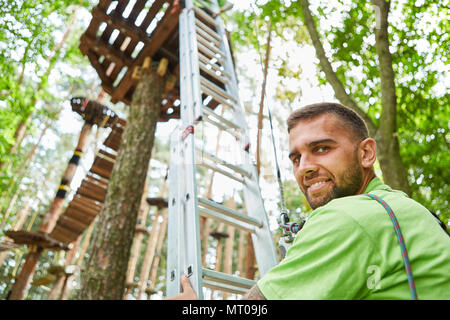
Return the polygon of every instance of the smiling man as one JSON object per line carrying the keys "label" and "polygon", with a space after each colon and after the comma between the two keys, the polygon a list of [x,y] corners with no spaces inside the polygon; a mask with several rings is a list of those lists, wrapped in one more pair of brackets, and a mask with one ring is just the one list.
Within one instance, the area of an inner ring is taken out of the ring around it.
{"label": "smiling man", "polygon": [[[376,177],[373,167],[376,157],[376,142],[369,137],[366,125],[356,113],[340,104],[332,103],[320,103],[303,107],[293,112],[287,120],[289,135],[289,156],[297,182],[313,211],[280,264],[273,268],[245,295],[244,299],[410,299],[416,295],[421,299],[450,299],[450,238],[428,210],[402,192],[392,189]],[[382,200],[391,208],[400,226],[406,249],[401,249],[390,214],[383,205],[366,194]],[[177,298],[186,299],[196,298],[186,277],[182,279],[183,293]],[[405,252],[408,259],[404,260]]]}

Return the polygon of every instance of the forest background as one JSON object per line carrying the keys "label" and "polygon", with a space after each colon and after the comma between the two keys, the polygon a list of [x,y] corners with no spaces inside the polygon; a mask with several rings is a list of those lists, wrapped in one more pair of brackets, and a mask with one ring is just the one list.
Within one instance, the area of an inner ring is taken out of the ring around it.
{"label": "forest background", "polygon": [[[303,105],[323,101],[338,101],[357,110],[369,123],[369,129],[381,147],[377,174],[392,186],[403,190],[434,212],[448,225],[450,143],[449,46],[449,7],[444,0],[422,1],[407,0],[386,2],[373,0],[369,2],[345,0],[313,1],[268,0],[264,1],[233,1],[234,7],[223,15],[231,36],[239,82],[241,99],[247,113],[253,155],[257,153],[256,146],[260,145],[260,182],[265,203],[274,231],[279,208],[279,195],[274,166],[274,157],[267,114],[269,107],[274,120],[274,131],[288,208],[295,219],[308,214],[309,209],[294,180],[287,154],[287,136],[285,119],[291,111]],[[63,172],[71,156],[83,123],[81,117],[71,111],[69,99],[74,96],[85,96],[95,99],[100,91],[100,80],[86,57],[82,56],[78,48],[80,37],[91,20],[90,11],[98,2],[93,0],[17,1],[0,0],[0,206],[0,242],[4,237],[4,231],[12,228],[20,211],[30,210],[29,218],[24,225],[34,230],[54,197]],[[149,178],[149,194],[158,195],[168,162],[168,138],[176,124],[176,119],[165,123],[159,123]],[[0,295],[4,296],[11,283],[10,276],[19,268],[26,249],[11,251],[0,268]],[[83,159],[71,186],[73,193],[93,161],[94,151],[108,134],[108,129],[98,129],[89,150]],[[48,250],[37,272],[36,277],[60,257]],[[46,287],[31,287],[27,299],[43,299],[47,293]],[[127,115],[127,106],[121,103],[113,104],[107,101],[107,105],[125,119]],[[383,29],[387,40],[383,51]],[[383,27],[383,17],[388,17],[388,24]],[[265,100],[261,104],[263,87]],[[161,280],[160,291],[165,286]]]}

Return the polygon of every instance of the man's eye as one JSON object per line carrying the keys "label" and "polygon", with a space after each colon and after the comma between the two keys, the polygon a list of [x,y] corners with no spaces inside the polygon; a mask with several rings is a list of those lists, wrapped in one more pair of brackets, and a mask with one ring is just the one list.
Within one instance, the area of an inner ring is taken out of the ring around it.
{"label": "man's eye", "polygon": [[292,158],[292,163],[295,165],[299,163],[300,161],[300,156],[296,156]]}
{"label": "man's eye", "polygon": [[318,152],[324,152],[328,150],[329,150],[329,148],[325,146],[320,146],[322,147],[319,147],[315,150]]}

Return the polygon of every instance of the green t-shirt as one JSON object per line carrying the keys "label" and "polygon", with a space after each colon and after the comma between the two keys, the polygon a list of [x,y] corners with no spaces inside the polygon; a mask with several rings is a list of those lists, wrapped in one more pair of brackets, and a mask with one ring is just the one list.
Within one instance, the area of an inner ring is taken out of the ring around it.
{"label": "green t-shirt", "polygon": [[[359,195],[335,199],[312,212],[308,220],[281,262],[258,281],[258,287],[267,299],[412,299],[400,248],[391,219],[381,204],[367,196]],[[398,221],[405,241],[419,299],[450,299],[450,238],[442,229],[425,207],[408,197],[402,192],[393,190],[378,178],[374,178],[365,190],[382,198],[393,210]]]}

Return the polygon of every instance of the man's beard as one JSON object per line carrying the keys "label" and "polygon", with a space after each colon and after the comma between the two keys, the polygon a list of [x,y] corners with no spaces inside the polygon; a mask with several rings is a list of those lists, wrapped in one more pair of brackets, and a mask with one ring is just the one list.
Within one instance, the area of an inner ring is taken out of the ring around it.
{"label": "man's beard", "polygon": [[315,209],[326,204],[332,200],[338,198],[349,196],[356,195],[360,188],[363,182],[363,170],[360,165],[357,158],[357,154],[355,151],[355,155],[353,163],[344,173],[341,177],[338,185],[337,182],[333,184],[332,190],[321,199],[316,202],[311,202],[307,194],[305,195],[309,204],[312,209]]}

